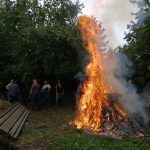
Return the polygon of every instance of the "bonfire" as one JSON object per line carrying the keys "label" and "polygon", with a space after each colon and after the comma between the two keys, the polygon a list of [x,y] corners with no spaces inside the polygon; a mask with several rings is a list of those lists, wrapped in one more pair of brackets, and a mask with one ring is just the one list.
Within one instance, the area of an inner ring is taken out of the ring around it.
{"label": "bonfire", "polygon": [[147,129],[144,125],[134,118],[134,119],[130,118],[126,112],[117,101],[121,95],[114,93],[112,87],[106,83],[105,72],[104,67],[102,61],[102,56],[101,49],[99,45],[99,42],[101,30],[101,26],[94,17],[80,16],[77,25],[80,30],[84,46],[88,53],[90,57],[90,61],[87,65],[85,69],[85,74],[87,77],[86,81],[82,84],[82,93],[79,98],[78,103],[78,107],[77,114],[75,120],[71,123],[79,130],[85,131],[87,132],[101,135],[116,136],[130,135],[131,136],[135,135],[138,136],[143,136]]}

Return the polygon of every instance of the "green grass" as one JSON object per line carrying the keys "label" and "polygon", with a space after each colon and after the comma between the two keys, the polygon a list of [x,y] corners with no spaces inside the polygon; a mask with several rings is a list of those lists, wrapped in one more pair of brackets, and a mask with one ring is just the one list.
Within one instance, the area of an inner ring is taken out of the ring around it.
{"label": "green grass", "polygon": [[150,145],[149,141],[143,140],[131,140],[127,139],[119,140],[110,138],[94,136],[93,135],[83,134],[80,135],[74,132],[72,133],[67,132],[69,133],[65,135],[60,137],[54,141],[53,146],[53,148],[61,150],[149,150],[150,146]]}
{"label": "green grass", "polygon": [[17,142],[19,147],[24,150],[25,149],[36,149],[57,150],[149,150],[150,148],[150,140],[148,139],[123,139],[121,140],[103,137],[82,133],[77,132],[75,129],[71,128],[68,126],[68,122],[73,118],[74,114],[74,113],[73,109],[69,108],[53,108],[53,110],[47,110],[31,112],[26,122],[22,132],[19,137],[18,141]]}

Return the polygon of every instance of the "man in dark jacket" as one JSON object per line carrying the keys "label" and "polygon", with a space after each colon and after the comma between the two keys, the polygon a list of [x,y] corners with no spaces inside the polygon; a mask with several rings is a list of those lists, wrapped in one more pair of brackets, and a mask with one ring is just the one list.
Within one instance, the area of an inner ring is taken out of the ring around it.
{"label": "man in dark jacket", "polygon": [[31,107],[32,109],[36,109],[37,111],[39,97],[40,89],[40,85],[39,85],[37,80],[35,79],[34,78],[33,83],[30,90],[29,98],[31,98],[32,102]]}
{"label": "man in dark jacket", "polygon": [[8,98],[10,102],[14,102],[18,100],[19,88],[18,84],[16,84],[15,80],[11,79],[10,83],[6,85],[6,89],[8,90]]}

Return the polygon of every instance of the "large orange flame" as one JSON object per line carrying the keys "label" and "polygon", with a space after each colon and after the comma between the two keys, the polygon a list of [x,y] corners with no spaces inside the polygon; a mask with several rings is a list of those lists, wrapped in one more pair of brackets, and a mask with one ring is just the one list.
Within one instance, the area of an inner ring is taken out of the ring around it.
{"label": "large orange flame", "polygon": [[[123,119],[126,115],[126,113],[120,107],[117,103],[118,102],[110,102],[109,98],[108,93],[113,92],[111,87],[110,87],[106,84],[105,75],[104,69],[102,64],[102,53],[101,53],[99,44],[101,29],[101,25],[99,24],[98,23],[94,17],[80,16],[77,25],[79,28],[82,36],[83,42],[85,48],[89,54],[90,58],[90,63],[86,66],[85,71],[86,76],[87,74],[87,80],[84,82],[83,87],[83,94],[82,94],[78,103],[78,112],[75,121],[73,122],[79,130],[80,129],[86,129],[95,132],[101,131],[101,127],[104,118],[108,121],[108,122]],[[103,110],[107,111],[106,115],[104,116],[103,115]]]}
{"label": "large orange flame", "polygon": [[102,62],[100,50],[97,39],[99,39],[99,37],[101,29],[101,25],[97,23],[96,19],[92,17],[90,18],[86,16],[80,16],[80,17],[78,21],[78,26],[81,32],[82,37],[84,45],[90,56],[90,63],[86,66],[85,71],[86,74],[88,78],[86,82],[83,85],[83,93],[79,101],[78,110],[78,114],[75,121],[75,125],[79,128],[85,128],[89,130],[96,131],[94,132],[98,131],[101,124],[102,110],[103,107],[109,107],[108,99],[107,96],[108,88],[106,85],[105,81],[103,68],[101,64],[102,64]]}

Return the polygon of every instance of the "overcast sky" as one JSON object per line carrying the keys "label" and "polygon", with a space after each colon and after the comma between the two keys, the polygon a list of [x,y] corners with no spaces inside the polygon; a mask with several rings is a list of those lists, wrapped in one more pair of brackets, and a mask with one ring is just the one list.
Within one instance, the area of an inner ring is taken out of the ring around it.
{"label": "overcast sky", "polygon": [[84,3],[85,7],[83,10],[83,13],[89,15],[93,15],[99,19],[102,20],[104,28],[107,30],[107,35],[109,42],[109,46],[112,48],[114,48],[118,46],[119,45],[123,45],[125,42],[125,40],[123,40],[124,36],[124,32],[127,31],[126,26],[127,28],[127,24],[129,24],[131,20],[134,20],[134,16],[130,14],[137,11],[137,6],[133,4],[130,3],[129,0],[80,0],[80,2]]}

